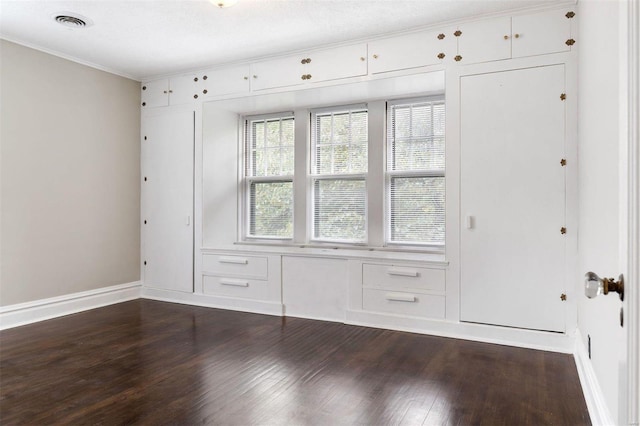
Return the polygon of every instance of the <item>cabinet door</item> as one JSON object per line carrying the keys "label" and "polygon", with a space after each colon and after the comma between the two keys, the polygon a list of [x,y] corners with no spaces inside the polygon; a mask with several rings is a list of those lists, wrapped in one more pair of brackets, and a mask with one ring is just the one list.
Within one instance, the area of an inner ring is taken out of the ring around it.
{"label": "cabinet door", "polygon": [[553,10],[529,15],[515,16],[512,19],[512,29],[513,33],[512,46],[512,58],[521,57],[568,51],[572,48],[566,43],[571,37],[571,20],[565,16],[566,12],[563,10]]}
{"label": "cabinet door", "polygon": [[200,96],[219,96],[233,94],[248,93],[250,90],[250,83],[249,79],[251,70],[249,65],[243,65],[205,71],[200,77]]}
{"label": "cabinet door", "polygon": [[142,84],[141,101],[143,108],[151,108],[155,107],[168,106],[169,98],[168,99],[169,91],[169,79],[162,79],[144,83]]}
{"label": "cabinet door", "polygon": [[185,104],[193,101],[198,98],[196,97],[198,90],[198,77],[194,74],[187,75],[176,77],[170,79],[169,98],[170,105],[174,105]]}
{"label": "cabinet door", "polygon": [[265,61],[252,64],[251,69],[252,70],[251,83],[252,90],[260,90],[297,85],[304,83],[306,81],[301,78],[303,74],[303,64],[300,62],[306,57],[302,55],[288,57]]}
{"label": "cabinet door", "polygon": [[511,17],[501,17],[492,19],[479,21],[461,25],[455,34],[459,34],[458,39],[458,56],[460,64],[466,64],[484,62],[507,59],[511,57]]}
{"label": "cabinet door", "polygon": [[564,91],[564,65],[543,67],[462,77],[461,82],[461,252],[461,321],[560,332],[565,331],[564,306],[560,296],[564,292],[566,235],[561,234],[565,219],[565,168],[559,164],[564,155],[565,107],[558,95]]}
{"label": "cabinet door", "polygon": [[317,82],[359,76],[367,75],[367,44],[360,44],[358,45],[341,47],[328,50],[317,51],[309,53],[306,58],[308,62],[305,73],[312,76],[307,80],[310,82]]}
{"label": "cabinet door", "polygon": [[187,292],[193,292],[193,198],[194,112],[188,112],[165,114],[143,117],[143,154],[143,192],[144,202],[143,211],[144,259],[144,282],[145,286],[163,289]]}
{"label": "cabinet door", "polygon": [[438,64],[442,61],[440,54],[447,56],[455,54],[455,39],[451,31],[425,31],[369,42],[369,72],[372,74]]}

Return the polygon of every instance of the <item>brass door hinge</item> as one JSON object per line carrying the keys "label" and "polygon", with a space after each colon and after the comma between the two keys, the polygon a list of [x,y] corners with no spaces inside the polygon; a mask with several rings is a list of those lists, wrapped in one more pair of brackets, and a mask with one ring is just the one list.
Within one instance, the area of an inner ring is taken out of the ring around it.
{"label": "brass door hinge", "polygon": [[566,94],[564,93],[563,92],[560,96],[560,100],[564,100],[562,101],[566,100]]}
{"label": "brass door hinge", "polygon": [[459,62],[460,60],[461,62],[462,56],[458,55],[454,57],[455,61]]}
{"label": "brass door hinge", "polygon": [[562,293],[560,297],[561,301],[566,301],[567,299],[567,297],[565,293]]}
{"label": "brass door hinge", "polygon": [[560,231],[562,235],[566,234],[567,230],[566,231],[566,227],[561,227]]}
{"label": "brass door hinge", "polygon": [[454,33],[454,36],[458,37],[463,34],[462,33],[460,30],[456,30]]}
{"label": "brass door hinge", "polygon": [[440,40],[444,39],[445,38],[445,34],[443,33],[441,33],[436,37]]}
{"label": "brass door hinge", "polygon": [[567,162],[567,160],[563,158],[562,160],[561,158],[560,165],[562,166],[566,166]]}
{"label": "brass door hinge", "polygon": [[446,56],[445,55],[444,53],[440,53],[436,56],[440,59],[442,59]]}
{"label": "brass door hinge", "polygon": [[565,16],[566,16],[566,18],[570,19],[574,17],[575,16],[575,12],[571,11],[567,12]]}
{"label": "brass door hinge", "polygon": [[573,39],[568,39],[565,43],[566,45],[571,46],[575,44],[575,40]]}

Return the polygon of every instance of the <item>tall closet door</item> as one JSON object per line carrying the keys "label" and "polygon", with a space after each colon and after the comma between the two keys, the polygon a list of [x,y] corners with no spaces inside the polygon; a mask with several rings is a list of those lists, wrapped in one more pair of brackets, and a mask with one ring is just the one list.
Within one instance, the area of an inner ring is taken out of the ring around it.
{"label": "tall closet door", "polygon": [[160,115],[143,117],[143,223],[144,246],[143,250],[145,286],[176,291],[193,292],[193,249],[194,233],[193,229],[194,165],[194,111],[165,113]]}
{"label": "tall closet door", "polygon": [[565,331],[564,306],[560,296],[564,292],[565,262],[565,236],[561,232],[565,219],[565,169],[561,164],[565,147],[565,108],[560,96],[564,91],[565,72],[563,64],[543,67],[461,77],[461,321],[558,332]]}

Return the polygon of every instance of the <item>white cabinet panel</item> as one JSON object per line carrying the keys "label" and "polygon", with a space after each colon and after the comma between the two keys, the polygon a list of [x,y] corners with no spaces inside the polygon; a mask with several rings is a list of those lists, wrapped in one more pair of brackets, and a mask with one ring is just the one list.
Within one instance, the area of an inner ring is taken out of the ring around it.
{"label": "white cabinet panel", "polygon": [[250,279],[246,278],[210,276],[203,276],[203,293],[205,294],[254,299],[259,300],[266,300],[268,295],[268,281]]}
{"label": "white cabinet panel", "polygon": [[564,155],[565,103],[559,99],[564,90],[564,65],[551,66],[462,77],[461,82],[461,270],[461,321],[561,332],[565,331],[564,306],[561,296],[565,287],[565,236],[560,233],[565,224],[565,168],[559,164]]}
{"label": "white cabinet panel", "polygon": [[200,77],[199,92],[201,96],[219,96],[233,94],[249,93],[250,89],[250,78],[251,74],[250,65],[235,66],[205,71]]}
{"label": "white cabinet panel", "polygon": [[287,57],[255,63],[251,65],[252,74],[251,77],[251,84],[252,90],[260,90],[297,85],[306,82],[302,79],[303,71],[303,65],[301,62],[305,57],[301,55]]}
{"label": "white cabinet panel", "polygon": [[268,257],[258,256],[230,255],[206,254],[203,257],[203,263],[202,267],[204,273],[216,274],[234,276],[238,276],[262,279],[267,279],[268,275]]}
{"label": "white cabinet panel", "polygon": [[420,293],[400,292],[365,288],[363,291],[363,309],[367,311],[379,312],[383,312],[406,316],[413,316],[442,319],[445,317],[445,296],[440,296],[428,295]]}
{"label": "white cabinet panel", "polygon": [[143,117],[143,195],[144,199],[143,208],[144,259],[145,263],[144,285],[156,288],[189,292],[193,292],[193,204],[194,112],[183,112]]}
{"label": "white cabinet panel", "polygon": [[197,76],[194,74],[185,75],[171,78],[170,81],[169,101],[170,105],[186,104],[194,101],[198,91]]}
{"label": "white cabinet panel", "polygon": [[445,270],[430,269],[404,265],[387,265],[363,264],[363,286],[390,289],[409,290],[413,289],[428,290],[436,292],[445,292]]}
{"label": "white cabinet panel", "polygon": [[514,16],[512,19],[512,29],[513,33],[512,44],[512,58],[569,51],[572,48],[566,43],[571,37],[571,19],[568,19],[564,10],[553,10],[528,15]]}
{"label": "white cabinet panel", "polygon": [[[369,42],[369,72],[373,74],[397,70],[407,69],[436,64],[440,63],[446,56],[455,55],[456,43],[453,31],[448,29],[440,31],[425,31]],[[440,54],[446,55],[442,58],[438,57]]]}
{"label": "white cabinet panel", "polygon": [[511,17],[500,17],[491,19],[473,22],[466,24],[461,24],[458,29],[460,35],[458,37],[458,55],[460,64],[467,64],[507,59],[511,57]]}
{"label": "white cabinet panel", "polygon": [[143,83],[141,87],[141,105],[146,108],[160,107],[169,105],[169,79],[162,79]]}
{"label": "white cabinet panel", "polygon": [[366,75],[367,73],[367,45],[363,43],[358,45],[340,47],[331,49],[312,52],[307,55],[307,65],[303,68],[303,72],[311,76],[307,82],[317,82]]}

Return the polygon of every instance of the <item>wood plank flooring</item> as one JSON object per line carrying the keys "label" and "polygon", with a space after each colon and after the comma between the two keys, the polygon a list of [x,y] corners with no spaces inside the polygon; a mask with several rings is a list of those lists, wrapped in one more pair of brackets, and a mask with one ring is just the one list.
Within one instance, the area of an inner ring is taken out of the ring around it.
{"label": "wood plank flooring", "polygon": [[143,300],[137,300],[0,332],[0,423],[8,425],[29,424],[126,424],[313,425],[390,424],[423,425],[590,425],[573,358],[569,355],[317,321],[274,317]]}

